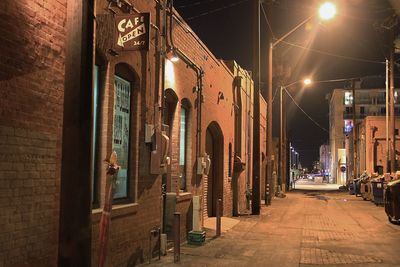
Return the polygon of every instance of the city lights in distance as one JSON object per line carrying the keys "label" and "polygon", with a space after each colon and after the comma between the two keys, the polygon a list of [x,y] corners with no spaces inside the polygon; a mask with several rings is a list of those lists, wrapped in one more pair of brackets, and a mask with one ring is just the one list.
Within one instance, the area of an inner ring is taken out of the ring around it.
{"label": "city lights in distance", "polygon": [[319,17],[324,20],[329,20],[333,18],[336,14],[336,7],[333,3],[327,2],[322,5],[321,6],[319,10]]}

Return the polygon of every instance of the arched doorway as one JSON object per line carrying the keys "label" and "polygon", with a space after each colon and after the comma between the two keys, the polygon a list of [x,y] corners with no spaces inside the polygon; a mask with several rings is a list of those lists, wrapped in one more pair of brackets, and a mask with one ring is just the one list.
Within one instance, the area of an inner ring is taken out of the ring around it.
{"label": "arched doorway", "polygon": [[216,216],[217,203],[218,199],[223,199],[223,157],[224,153],[223,136],[220,126],[215,122],[211,122],[207,128],[206,133],[206,153],[210,156],[211,164],[208,176],[207,185],[208,185],[207,192],[207,213],[209,217]]}

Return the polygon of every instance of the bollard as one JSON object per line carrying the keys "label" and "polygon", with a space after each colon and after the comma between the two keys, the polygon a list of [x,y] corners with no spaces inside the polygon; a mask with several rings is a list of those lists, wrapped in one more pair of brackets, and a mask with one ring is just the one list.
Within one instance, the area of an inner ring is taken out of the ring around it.
{"label": "bollard", "polygon": [[219,198],[217,202],[216,217],[216,237],[221,236],[221,224],[222,208],[222,200],[220,199]]}
{"label": "bollard", "polygon": [[180,262],[180,214],[179,212],[175,212],[174,215],[174,261],[175,263]]}
{"label": "bollard", "polygon": [[270,201],[271,197],[270,199],[270,186],[268,182],[266,185],[265,201],[265,203],[267,206],[271,204]]}

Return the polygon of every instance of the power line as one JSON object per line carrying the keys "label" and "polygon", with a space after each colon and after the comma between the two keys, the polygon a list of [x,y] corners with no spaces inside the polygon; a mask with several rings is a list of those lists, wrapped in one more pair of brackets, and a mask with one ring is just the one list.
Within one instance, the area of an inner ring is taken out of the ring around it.
{"label": "power line", "polygon": [[347,56],[336,54],[316,49],[310,48],[297,44],[285,41],[286,40],[282,40],[282,42],[288,45],[292,46],[313,52],[328,56],[335,57],[343,59],[350,60],[367,63],[380,64],[385,64],[385,62],[370,60],[366,59],[358,58]]}
{"label": "power line", "polygon": [[263,5],[261,4],[262,9],[264,17],[269,28],[272,36],[274,40],[275,39],[276,39],[275,35],[274,34],[270,23],[266,14],[266,12]]}
{"label": "power line", "polygon": [[236,6],[245,2],[247,2],[250,0],[244,0],[234,3],[232,3],[228,5],[218,8],[202,13],[198,15],[186,18],[187,21],[191,20],[207,15],[218,12],[222,10]]}
{"label": "power line", "polygon": [[317,122],[309,115],[304,111],[294,99],[290,93],[286,89],[285,87],[284,89],[295,105],[305,114],[307,118],[311,120],[314,124],[324,131],[328,133],[329,133],[329,131]]}
{"label": "power line", "polygon": [[189,4],[177,6],[176,8],[185,8],[199,5],[210,2],[214,2],[217,0],[208,0],[206,1],[201,1],[193,2]]}

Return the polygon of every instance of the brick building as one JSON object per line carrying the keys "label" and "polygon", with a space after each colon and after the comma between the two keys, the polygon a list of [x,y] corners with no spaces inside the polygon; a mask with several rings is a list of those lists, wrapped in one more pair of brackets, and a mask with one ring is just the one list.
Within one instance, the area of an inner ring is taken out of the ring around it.
{"label": "brick building", "polygon": [[[172,216],[175,211],[181,212],[181,240],[185,240],[189,231],[201,227],[204,218],[215,216],[217,199],[222,199],[224,217],[249,212],[249,193],[252,187],[253,85],[251,74],[233,61],[223,61],[216,58],[176,12],[167,12],[164,1],[95,1],[95,10],[78,1],[47,0],[26,2],[6,1],[4,5],[7,15],[0,18],[3,33],[0,38],[1,42],[9,44],[1,48],[0,83],[1,90],[0,107],[0,185],[1,195],[0,266],[20,265],[35,266],[73,265],[79,255],[87,255],[92,265],[97,265],[101,211],[109,182],[103,161],[115,150],[118,155],[118,162],[121,166],[116,183],[109,233],[107,266],[134,265],[144,261],[157,250],[156,240],[149,241],[151,231],[160,228],[171,238]],[[114,46],[114,17],[123,14],[135,14],[147,11],[151,14],[149,51],[115,51]],[[266,103],[261,97],[261,124],[262,182],[265,174],[265,137]],[[168,52],[177,52],[181,60],[174,62],[166,59]],[[95,36],[93,44],[88,36]],[[91,34],[92,22],[96,29]]]}
{"label": "brick building", "polygon": [[[329,131],[330,139],[331,165],[330,169],[333,181],[338,184],[346,184],[347,180],[351,177],[352,165],[353,156],[348,153],[353,145],[350,139],[352,135],[352,129],[354,125],[361,123],[364,118],[368,116],[384,116],[386,113],[386,102],[384,84],[384,79],[377,77],[367,77],[356,83],[355,96],[356,112],[356,123],[353,122],[353,97],[351,88],[343,89],[335,89],[330,96],[329,103],[329,120],[330,126]],[[398,114],[400,106],[396,102],[395,107],[395,113]],[[396,89],[394,94],[398,95],[398,89]],[[341,167],[347,171],[341,171]]]}
{"label": "brick building", "polygon": [[[387,172],[389,168],[387,160],[387,153],[386,130],[386,116],[366,116],[360,124],[357,125],[358,129],[357,146],[357,151],[359,158],[357,173],[361,174],[365,171],[370,174],[375,172],[380,173]],[[400,147],[398,135],[396,133],[396,160],[398,160],[397,152]],[[399,125],[400,120],[396,118],[396,125]],[[354,150],[352,146],[350,153]]]}

